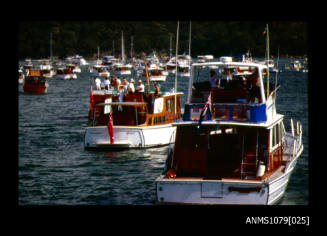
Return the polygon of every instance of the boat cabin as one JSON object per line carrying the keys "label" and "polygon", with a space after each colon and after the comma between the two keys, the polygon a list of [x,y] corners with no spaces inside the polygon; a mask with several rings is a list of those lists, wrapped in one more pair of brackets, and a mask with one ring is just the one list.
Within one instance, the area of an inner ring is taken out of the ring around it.
{"label": "boat cabin", "polygon": [[63,68],[58,68],[56,74],[59,75],[73,74],[73,72],[71,68],[67,67]]}
{"label": "boat cabin", "polygon": [[[206,179],[262,179],[270,175],[284,164],[283,155],[283,144],[285,136],[285,131],[282,120],[284,116],[276,114],[275,105],[275,97],[276,85],[270,83],[267,90],[267,66],[260,64],[227,61],[225,62],[205,63],[193,64],[191,68],[192,75],[190,79],[188,99],[183,116],[183,121],[174,124],[177,128],[174,150],[167,159],[166,168],[166,177],[181,178],[190,177]],[[216,83],[209,82],[209,70],[203,69],[203,65],[208,66],[214,65],[219,67],[215,70],[216,76]],[[206,76],[195,70],[197,66],[205,72]],[[209,106],[206,113],[203,113],[206,102]],[[200,77],[208,80],[197,81]],[[257,173],[263,169],[262,173]],[[196,77],[193,75],[201,75]]]}
{"label": "boat cabin", "polygon": [[178,73],[189,73],[190,69],[191,68],[187,65],[178,65],[177,70]]}
{"label": "boat cabin", "polygon": [[[275,104],[275,92],[278,88],[275,84],[270,81],[267,85],[267,66],[258,64],[233,62],[200,63],[201,67],[205,64],[208,66],[216,65],[217,69],[204,70],[205,76],[202,71],[197,71],[198,68],[192,67],[194,78],[190,82],[189,88],[188,101],[185,106],[184,121],[198,120],[201,111],[207,101],[211,104],[210,110],[204,120],[236,121],[239,122],[263,122],[275,115],[275,105],[269,107],[269,112],[266,112],[267,105]],[[216,75],[214,85],[210,83],[210,71],[214,71]],[[269,92],[267,93],[267,86]]]}
{"label": "boat cabin", "polygon": [[66,64],[66,68],[70,68],[72,70],[79,69],[80,71],[80,68],[78,64]]}
{"label": "boat cabin", "polygon": [[34,69],[34,68],[29,70],[29,74],[25,77],[23,85],[23,88],[24,92],[35,93],[45,93],[47,90],[48,84],[46,79],[44,75],[40,69]]}
{"label": "boat cabin", "polygon": [[130,66],[126,65],[114,65],[114,70],[118,72],[121,71],[129,71],[130,70]]}
{"label": "boat cabin", "polygon": [[100,126],[107,125],[109,120],[109,113],[112,113],[113,121],[113,125],[120,126],[150,126],[168,124],[173,122],[177,119],[181,118],[181,103],[180,98],[184,93],[176,93],[177,111],[175,115],[175,94],[171,93],[161,93],[157,94],[153,92],[147,93],[124,93],[123,99],[118,93],[106,93],[100,90],[95,92],[93,95],[95,106],[90,103],[89,118],[89,124],[95,126]]}

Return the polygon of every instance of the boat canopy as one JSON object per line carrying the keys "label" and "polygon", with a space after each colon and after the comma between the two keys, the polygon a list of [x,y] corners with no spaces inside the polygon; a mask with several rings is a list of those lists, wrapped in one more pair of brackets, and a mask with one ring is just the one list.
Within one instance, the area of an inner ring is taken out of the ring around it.
{"label": "boat canopy", "polygon": [[[188,93],[188,98],[187,100],[189,104],[191,101],[193,84],[195,73],[194,74],[195,69],[201,69],[206,67],[213,68],[215,68],[211,70],[215,70],[219,71],[219,69],[224,68],[228,70],[232,69],[233,70],[234,70],[234,76],[242,75],[243,76],[248,75],[253,73],[248,73],[251,67],[252,68],[256,68],[256,69],[258,73],[258,81],[260,84],[260,91],[262,99],[261,103],[265,103],[267,98],[266,97],[264,93],[264,86],[263,75],[265,75],[265,71],[267,70],[267,65],[257,63],[253,62],[234,62],[231,57],[221,57],[219,62],[215,62],[193,63],[191,66],[191,74],[189,82]],[[209,80],[209,74],[208,76],[208,82]]]}

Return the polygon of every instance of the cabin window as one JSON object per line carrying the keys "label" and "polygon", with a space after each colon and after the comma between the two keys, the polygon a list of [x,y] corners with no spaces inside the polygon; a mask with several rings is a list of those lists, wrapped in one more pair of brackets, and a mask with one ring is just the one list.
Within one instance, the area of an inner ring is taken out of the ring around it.
{"label": "cabin window", "polygon": [[237,134],[237,129],[232,127],[220,127],[222,128],[217,128],[211,129],[210,133],[209,133],[210,135],[225,134]]}
{"label": "cabin window", "polygon": [[148,120],[148,125],[152,125],[152,118],[151,118],[149,119]]}
{"label": "cabin window", "polygon": [[154,114],[159,113],[163,111],[163,98],[157,98],[156,100],[155,98],[154,105]]}
{"label": "cabin window", "polygon": [[281,141],[281,126],[279,122],[278,124],[276,124],[272,129],[271,127],[270,134],[270,146],[271,150],[275,149],[280,145]]}
{"label": "cabin window", "polygon": [[[111,105],[105,105],[104,108],[104,114],[112,113],[111,112]],[[112,102],[112,98],[107,98],[106,100],[105,98],[105,103],[111,103]]]}
{"label": "cabin window", "polygon": [[166,110],[169,112],[171,112],[171,99],[167,99],[166,102]]}

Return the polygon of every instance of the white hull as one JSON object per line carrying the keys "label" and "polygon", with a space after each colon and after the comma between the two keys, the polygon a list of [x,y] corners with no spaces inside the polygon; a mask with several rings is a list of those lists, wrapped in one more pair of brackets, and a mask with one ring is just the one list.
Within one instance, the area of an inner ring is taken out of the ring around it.
{"label": "white hull", "polygon": [[81,69],[79,68],[77,69],[73,69],[73,73],[81,73]]}
{"label": "white hull", "polygon": [[87,63],[85,59],[80,59],[78,63],[76,64],[79,64],[81,66],[86,66],[90,64],[88,63]]}
{"label": "white hull", "polygon": [[55,74],[55,72],[54,71],[50,71],[50,73],[44,74],[42,75],[47,78],[52,78]]}
{"label": "white hull", "polygon": [[181,77],[190,77],[190,72],[185,73],[181,73],[179,71],[177,75]]}
{"label": "white hull", "polygon": [[93,77],[109,77],[110,75],[110,73],[108,72],[99,72],[101,73],[97,72],[99,71],[93,70],[91,73]]}
{"label": "white hull", "polygon": [[160,76],[150,76],[149,79],[151,82],[162,81],[162,82],[166,81],[166,76],[164,75]]}
{"label": "white hull", "polygon": [[129,70],[125,70],[127,71],[115,71],[115,75],[130,75],[131,73],[131,71]]}
{"label": "white hull", "polygon": [[[163,174],[156,179],[157,203],[176,204],[243,204],[258,204],[262,205],[266,204],[268,195],[268,185],[257,181],[247,181],[215,180],[209,180],[177,179],[163,179]],[[243,193],[233,190],[233,189],[244,188],[250,189],[248,193]]]}
{"label": "white hull", "polygon": [[168,73],[175,74],[176,70],[168,70],[167,69]]}
{"label": "white hull", "polygon": [[114,144],[110,144],[110,135],[109,137],[107,126],[101,126],[87,127],[85,133],[85,140],[84,145],[86,149],[109,148],[143,148],[166,145],[174,141],[174,135],[172,139],[172,135],[174,134],[176,128],[169,124],[167,125],[162,125],[146,127],[119,126],[113,126],[114,140]]}
{"label": "white hull", "polygon": [[73,79],[77,79],[77,75],[75,74],[60,75],[57,74],[56,77],[56,79],[62,79],[66,80]]}
{"label": "white hull", "polygon": [[[221,204],[226,205],[230,204],[237,205],[273,205],[278,203],[284,195],[290,177],[298,159],[303,150],[303,145],[301,145],[297,151],[297,154],[291,162],[286,166],[281,166],[278,171],[263,181],[249,180],[208,180],[183,178],[171,179],[164,178],[164,175],[160,175],[156,180],[157,203],[161,204],[202,204],[206,205],[211,204]],[[237,191],[241,189],[246,191]]]}

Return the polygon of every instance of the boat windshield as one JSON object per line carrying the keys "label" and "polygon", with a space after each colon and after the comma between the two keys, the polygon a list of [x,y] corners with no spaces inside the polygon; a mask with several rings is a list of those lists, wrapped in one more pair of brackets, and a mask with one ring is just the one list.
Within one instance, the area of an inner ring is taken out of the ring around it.
{"label": "boat windshield", "polygon": [[[210,68],[206,67],[207,68],[194,67],[193,78],[193,83],[190,100],[191,103],[205,103],[211,93],[211,103],[262,103],[264,100],[266,92],[267,70],[263,68],[261,72],[257,66],[244,66],[238,65],[218,66],[215,65]],[[270,82],[276,82],[270,75],[269,92],[270,94],[276,87],[276,85]],[[262,83],[261,85],[259,73],[262,75]],[[263,87],[263,90],[260,88]]]}

